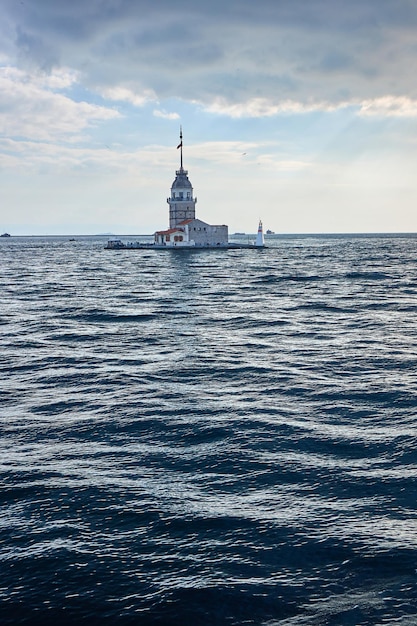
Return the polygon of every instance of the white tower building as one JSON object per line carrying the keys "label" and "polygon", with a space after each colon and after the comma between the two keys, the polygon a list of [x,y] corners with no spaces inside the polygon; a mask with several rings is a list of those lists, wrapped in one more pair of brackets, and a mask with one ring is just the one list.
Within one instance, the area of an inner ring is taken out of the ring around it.
{"label": "white tower building", "polygon": [[176,147],[180,149],[180,169],[176,171],[176,177],[171,188],[171,197],[167,199],[169,206],[169,225],[170,229],[176,228],[182,221],[195,219],[195,206],[197,202],[197,198],[193,198],[193,189],[188,177],[188,171],[183,169],[183,145],[182,126],[180,132],[180,144]]}
{"label": "white tower building", "polygon": [[262,247],[264,246],[264,242],[263,227],[261,219],[259,222],[257,236],[255,245],[258,247]]}
{"label": "white tower building", "polygon": [[193,197],[193,189],[188,177],[188,172],[183,167],[183,140],[181,127],[180,132],[180,144],[176,147],[181,150],[180,155],[180,169],[176,171],[176,177],[171,188],[171,195],[167,200],[169,207],[169,229],[155,232],[155,242],[158,246],[177,247],[228,247],[228,225],[211,225],[197,218],[195,208],[197,199]]}

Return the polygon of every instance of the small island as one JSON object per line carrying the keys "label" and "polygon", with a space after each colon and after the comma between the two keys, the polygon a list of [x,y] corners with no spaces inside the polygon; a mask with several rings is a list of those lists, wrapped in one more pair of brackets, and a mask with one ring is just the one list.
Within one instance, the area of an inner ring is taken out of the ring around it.
{"label": "small island", "polygon": [[105,249],[119,250],[124,249],[153,249],[157,250],[182,249],[209,249],[254,248],[264,247],[264,240],[261,220],[259,224],[256,242],[250,243],[241,243],[229,242],[227,225],[211,225],[200,219],[196,218],[196,207],[197,199],[193,194],[193,188],[188,177],[188,171],[183,168],[183,136],[181,127],[180,132],[180,142],[177,147],[180,151],[180,168],[176,172],[176,176],[171,187],[171,194],[167,201],[169,208],[169,228],[154,232],[154,243],[133,242],[125,243],[118,239],[109,240]]}

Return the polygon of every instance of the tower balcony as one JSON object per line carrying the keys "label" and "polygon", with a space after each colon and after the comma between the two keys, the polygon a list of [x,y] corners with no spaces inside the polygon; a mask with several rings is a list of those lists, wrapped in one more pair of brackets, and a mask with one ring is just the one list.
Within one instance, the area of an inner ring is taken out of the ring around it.
{"label": "tower balcony", "polygon": [[180,198],[174,197],[176,198],[170,197],[168,198],[167,199],[167,203],[171,203],[174,202],[179,203],[184,202],[182,203],[190,202],[197,203],[197,198]]}

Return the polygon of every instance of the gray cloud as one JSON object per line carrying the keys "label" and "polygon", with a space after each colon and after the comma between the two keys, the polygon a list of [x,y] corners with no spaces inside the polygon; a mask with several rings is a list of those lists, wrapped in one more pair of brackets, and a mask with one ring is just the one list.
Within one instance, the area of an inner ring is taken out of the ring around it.
{"label": "gray cloud", "polygon": [[1,40],[4,54],[13,54],[21,65],[35,65],[45,70],[61,65],[80,70],[87,87],[97,90],[124,85],[139,92],[152,90],[158,98],[179,97],[209,104],[221,97],[231,104],[261,98],[277,103],[283,99],[306,103],[326,101],[335,104],[350,98],[354,100],[380,98],[389,95],[417,98],[417,87],[413,78],[416,68],[415,30],[417,23],[417,4],[408,0],[313,0],[235,0],[200,3],[189,0],[161,0],[132,2],[128,0],[73,0],[67,3],[45,0],[33,2],[3,0],[5,19]]}

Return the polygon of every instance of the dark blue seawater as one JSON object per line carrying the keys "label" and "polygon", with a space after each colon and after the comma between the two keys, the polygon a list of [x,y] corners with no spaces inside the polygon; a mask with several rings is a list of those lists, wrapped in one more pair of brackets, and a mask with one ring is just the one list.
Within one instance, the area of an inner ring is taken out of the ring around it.
{"label": "dark blue seawater", "polygon": [[411,236],[271,237],[269,249],[194,252],[106,251],[100,238],[14,238],[0,241],[1,280],[0,427],[0,624],[179,625],[355,626],[417,623],[417,238]]}

